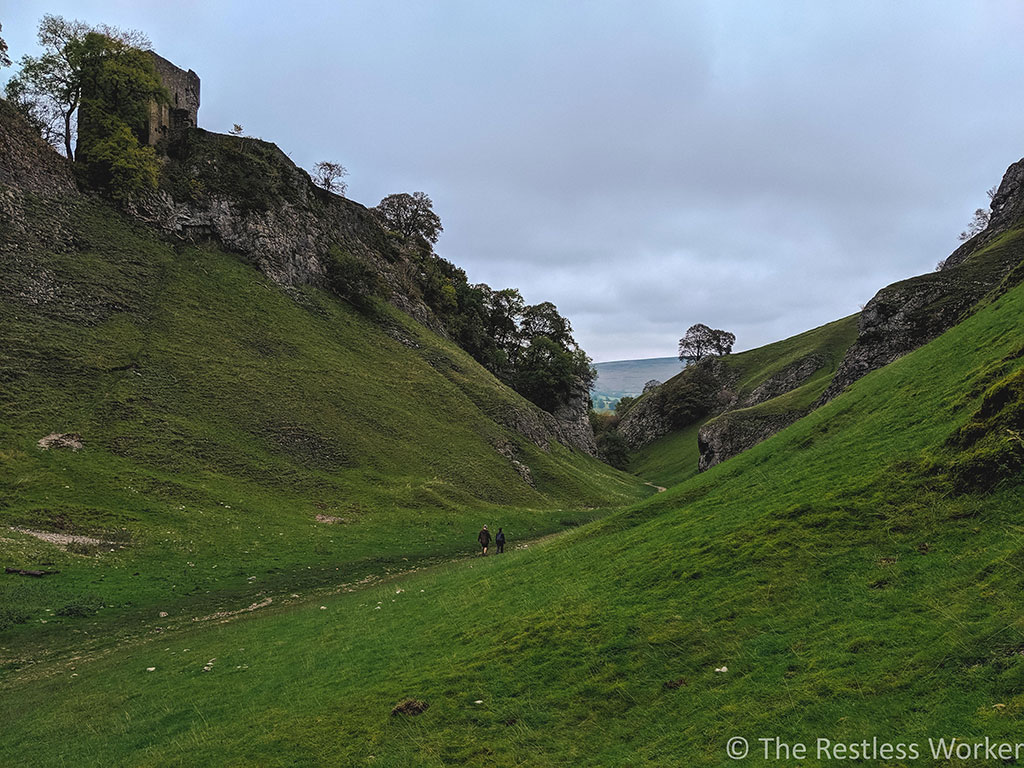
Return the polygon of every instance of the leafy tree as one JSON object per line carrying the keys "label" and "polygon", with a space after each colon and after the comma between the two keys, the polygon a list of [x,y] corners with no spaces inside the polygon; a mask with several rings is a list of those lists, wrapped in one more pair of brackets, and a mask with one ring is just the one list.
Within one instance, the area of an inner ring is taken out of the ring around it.
{"label": "leafy tree", "polygon": [[[0,37],[0,68],[11,66],[12,63],[8,53],[8,46],[4,39]],[[2,31],[2,24],[0,24],[0,31]]]}
{"label": "leafy tree", "polygon": [[699,361],[708,355],[725,355],[730,353],[735,342],[735,335],[727,331],[712,329],[706,325],[698,323],[689,328],[683,338],[679,339],[679,360],[684,361],[690,360]]}
{"label": "leafy tree", "polygon": [[[151,44],[144,35],[134,30],[124,30],[104,25],[92,27],[80,21],[69,21],[60,16],[46,14],[39,23],[37,38],[43,52],[40,57],[25,56],[20,60],[21,69],[6,85],[6,94],[42,131],[43,135],[70,159],[75,160],[74,143],[77,113],[82,101],[83,69],[87,61],[96,54],[96,46],[102,39],[104,47],[121,49],[147,47]],[[89,34],[98,36],[89,41]]]}
{"label": "leafy tree", "polygon": [[485,284],[469,285],[465,272],[427,249],[415,255],[415,278],[424,300],[444,326],[451,338],[501,380],[545,410],[553,411],[588,389],[596,374],[588,358],[573,339],[571,325],[550,301],[528,307],[516,289],[493,290]]}
{"label": "leafy tree", "polygon": [[681,374],[667,382],[652,393],[656,406],[674,428],[682,428],[695,422],[712,411],[716,404],[716,396],[722,385],[714,360],[709,356],[693,365],[688,366]]}
{"label": "leafy tree", "polygon": [[621,470],[627,470],[629,462],[629,451],[625,441],[617,429],[613,429],[604,432],[597,436],[596,441],[599,456],[611,466]]}
{"label": "leafy tree", "polygon": [[420,238],[434,245],[443,229],[440,219],[432,209],[432,200],[423,192],[393,194],[384,198],[374,209],[386,228],[396,232],[406,238]]}
{"label": "leafy tree", "polygon": [[562,345],[568,345],[572,340],[572,329],[569,321],[558,312],[554,304],[550,302],[544,302],[540,304],[526,307],[522,310],[522,316],[520,332],[525,342],[529,342],[540,336],[545,336]]}
{"label": "leafy tree", "polygon": [[158,165],[155,150],[149,146],[142,146],[135,135],[123,124],[117,124],[104,136],[98,139],[83,153],[93,184],[108,191],[112,198],[122,203],[128,202],[144,192],[155,189],[157,185]]}
{"label": "leafy tree", "polygon": [[615,413],[620,417],[624,416],[635,403],[638,398],[631,396],[624,396],[618,400],[615,406]]}
{"label": "leafy tree", "polygon": [[158,165],[155,151],[141,142],[151,104],[166,102],[168,95],[156,73],[151,57],[140,49],[128,47],[97,32],[88,32],[82,42],[81,75],[81,102],[76,160],[86,182],[109,193],[115,200],[126,202],[145,191],[156,188]]}
{"label": "leafy tree", "polygon": [[232,128],[228,132],[229,134],[236,137],[242,137],[244,132],[244,127],[240,124],[235,123]]}
{"label": "leafy tree", "polygon": [[572,352],[548,337],[539,336],[532,340],[523,352],[513,379],[515,390],[545,410],[551,412],[570,398],[577,381],[577,363]]}
{"label": "leafy tree", "polygon": [[329,161],[321,161],[314,166],[312,178],[315,184],[330,192],[344,196],[347,189],[347,183],[342,180],[344,176],[348,176],[348,171],[343,165]]}
{"label": "leafy tree", "polygon": [[653,379],[646,382],[643,388],[642,392],[645,394],[659,387],[662,383],[660,380]]}

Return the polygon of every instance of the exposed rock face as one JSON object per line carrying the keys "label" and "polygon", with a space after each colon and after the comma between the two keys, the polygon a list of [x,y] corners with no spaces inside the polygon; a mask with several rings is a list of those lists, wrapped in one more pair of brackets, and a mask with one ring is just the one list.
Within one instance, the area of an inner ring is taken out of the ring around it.
{"label": "exposed rock face", "polygon": [[989,243],[1024,217],[1024,158],[1008,167],[990,204],[990,218],[988,226],[980,233],[966,242],[957,249],[944,261],[942,269],[949,269],[962,263],[972,254]]}
{"label": "exposed rock face", "polygon": [[709,357],[688,366],[674,378],[648,391],[629,410],[618,425],[618,431],[631,450],[637,450],[674,430],[694,423],[710,413],[718,412],[735,404],[734,382],[724,362],[718,358]]}
{"label": "exposed rock face", "polygon": [[588,392],[579,385],[574,391],[568,403],[558,407],[553,414],[556,431],[561,442],[576,448],[592,456],[597,456],[598,452],[593,430],[589,420],[590,401]]}
{"label": "exposed rock face", "polygon": [[[276,145],[254,139],[224,136],[194,129],[175,148],[175,157],[169,163],[162,190],[140,202],[135,213],[161,229],[183,239],[196,240],[214,237],[226,247],[245,255],[273,281],[283,286],[325,285],[328,255],[334,247],[344,250],[371,266],[384,280],[394,304],[437,332],[442,328],[423,302],[415,299],[408,278],[408,265],[372,214],[365,206],[317,188],[304,171],[296,166]],[[250,180],[259,173],[266,179]]]}
{"label": "exposed rock face", "polygon": [[71,166],[32,130],[8,102],[0,99],[0,183],[22,193],[31,193],[43,196],[49,196],[76,192],[77,188]]}
{"label": "exposed rock face", "polygon": [[698,434],[699,470],[703,471],[752,447],[802,418],[809,410],[784,411],[770,414],[744,410],[795,390],[809,380],[814,374],[829,363],[823,355],[812,353],[787,366],[764,381],[739,401],[737,410],[730,409],[701,428]]}
{"label": "exposed rock face", "polygon": [[637,450],[667,434],[672,431],[673,426],[669,418],[662,410],[658,398],[651,396],[646,396],[637,401],[620,421],[618,429],[626,444],[632,450]]}
{"label": "exposed rock face", "polygon": [[833,380],[822,396],[820,403],[829,401],[862,376],[891,362],[932,340],[959,322],[979,300],[996,287],[1020,262],[1024,254],[1024,247],[1015,243],[994,247],[982,255],[978,252],[1019,222],[1024,215],[1024,159],[1009,167],[991,203],[992,215],[987,228],[951,254],[940,271],[899,282],[882,289],[865,306],[860,316],[858,338],[848,351]]}
{"label": "exposed rock face", "polygon": [[738,411],[723,414],[699,430],[698,439],[698,446],[700,454],[699,470],[703,471],[723,461],[748,449],[780,431],[800,418],[804,413],[761,414]]}
{"label": "exposed rock face", "polygon": [[526,464],[519,460],[515,446],[507,442],[500,442],[495,446],[495,450],[509,461],[513,467],[518,473],[525,483],[531,486],[535,485],[530,468]]}
{"label": "exposed rock face", "polygon": [[753,406],[796,389],[809,379],[816,372],[827,364],[827,360],[821,355],[812,353],[787,366],[761,383],[749,394],[740,400],[739,407],[743,408]]}

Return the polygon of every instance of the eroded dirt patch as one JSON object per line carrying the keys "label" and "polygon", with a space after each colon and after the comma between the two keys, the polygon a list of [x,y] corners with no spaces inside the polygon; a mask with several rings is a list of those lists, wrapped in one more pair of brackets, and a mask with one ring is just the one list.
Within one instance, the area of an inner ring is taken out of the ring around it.
{"label": "eroded dirt patch", "polygon": [[74,451],[80,450],[84,447],[81,435],[76,433],[52,433],[40,439],[37,443],[38,447],[43,450],[58,449],[70,449]]}
{"label": "eroded dirt patch", "polygon": [[11,530],[37,538],[45,542],[66,548],[68,545],[101,546],[120,546],[111,542],[107,542],[97,538],[81,535],[69,534],[41,531],[18,527],[11,527]]}

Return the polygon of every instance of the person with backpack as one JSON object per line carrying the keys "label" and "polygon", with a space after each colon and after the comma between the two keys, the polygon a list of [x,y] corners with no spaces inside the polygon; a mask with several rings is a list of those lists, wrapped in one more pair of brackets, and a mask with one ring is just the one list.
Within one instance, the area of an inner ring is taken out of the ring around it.
{"label": "person with backpack", "polygon": [[482,556],[486,556],[488,547],[490,543],[491,535],[486,525],[484,525],[478,535],[478,541],[482,548]]}
{"label": "person with backpack", "polygon": [[503,553],[504,549],[505,541],[505,534],[500,526],[499,529],[495,537],[496,551],[497,554]]}

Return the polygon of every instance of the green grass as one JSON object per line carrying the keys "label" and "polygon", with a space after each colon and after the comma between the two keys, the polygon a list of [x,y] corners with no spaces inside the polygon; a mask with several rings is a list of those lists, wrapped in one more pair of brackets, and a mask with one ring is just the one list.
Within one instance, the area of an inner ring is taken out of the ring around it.
{"label": "green grass", "polygon": [[[866,739],[924,742],[928,737],[1018,739],[1024,712],[1024,568],[1024,496],[1017,473],[986,494],[955,493],[949,477],[958,456],[946,441],[963,426],[983,421],[985,392],[1024,368],[1021,343],[1024,289],[1018,286],[932,343],[859,381],[836,399],[757,447],[648,500],[524,552],[440,566],[370,588],[274,606],[227,624],[202,623],[71,658],[9,668],[2,682],[0,752],[10,764],[162,766],[727,765],[724,746],[730,736],[857,742]],[[430,704],[419,717],[390,717],[391,707],[410,696]]]}
{"label": "green grass", "polygon": [[[0,644],[5,658],[20,658],[28,647],[49,651],[91,641],[110,627],[146,631],[163,611],[178,619],[244,606],[261,599],[367,577],[473,551],[480,524],[501,525],[516,539],[540,536],[605,514],[607,507],[643,498],[652,491],[638,480],[555,443],[542,449],[502,425],[537,418],[537,411],[457,348],[385,304],[364,313],[313,288],[284,291],[239,258],[214,248],[168,243],[95,201],[71,201],[72,213],[30,199],[35,229],[63,225],[68,246],[56,250],[25,238],[3,264],[5,280],[0,310],[0,558],[6,567],[58,569],[61,574],[38,580],[0,578]],[[11,526],[85,534],[117,544],[73,553],[7,529]],[[35,443],[52,432],[81,434],[85,449],[41,451]],[[531,470],[535,487],[528,484],[496,447],[507,443]]]}
{"label": "green grass", "polygon": [[673,432],[647,445],[630,455],[629,471],[649,482],[667,488],[682,482],[697,474],[698,470],[699,454],[697,436],[700,428],[707,420],[702,420],[692,425]]}

